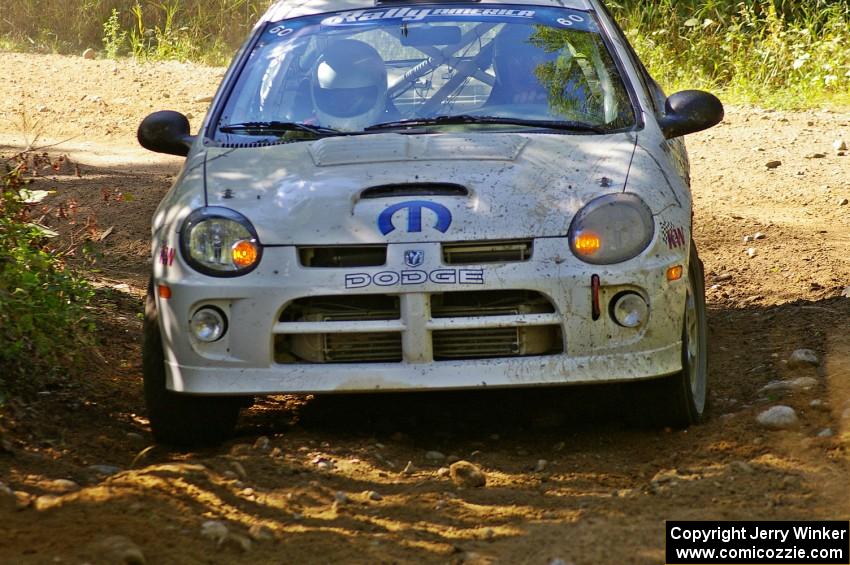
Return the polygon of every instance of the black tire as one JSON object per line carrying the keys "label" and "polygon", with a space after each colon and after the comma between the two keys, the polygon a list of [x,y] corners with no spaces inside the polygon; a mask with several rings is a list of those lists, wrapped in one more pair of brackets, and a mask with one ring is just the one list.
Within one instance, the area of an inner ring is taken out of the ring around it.
{"label": "black tire", "polygon": [[152,433],[157,442],[181,447],[217,445],[232,435],[235,429],[240,407],[245,401],[238,397],[194,396],[172,392],[166,389],[166,375],[163,349],[152,281],[146,298],[143,331],[143,360],[144,396]]}
{"label": "black tire", "polygon": [[692,242],[688,273],[688,287],[682,331],[682,371],[676,375],[631,384],[631,398],[637,424],[654,428],[669,427],[681,429],[700,422],[704,417],[708,395],[707,330],[703,265],[698,256],[696,247]]}

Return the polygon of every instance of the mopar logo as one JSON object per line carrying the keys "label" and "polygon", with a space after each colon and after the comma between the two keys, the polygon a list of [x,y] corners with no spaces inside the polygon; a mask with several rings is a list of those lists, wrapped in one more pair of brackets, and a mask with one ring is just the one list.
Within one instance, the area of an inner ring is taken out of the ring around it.
{"label": "mopar logo", "polygon": [[407,210],[407,233],[422,232],[422,209],[426,208],[436,215],[436,222],[433,227],[444,234],[452,224],[452,215],[448,208],[440,204],[427,201],[410,201],[393,205],[386,208],[378,217],[378,227],[382,234],[387,235],[396,229],[392,219],[398,211]]}
{"label": "mopar logo", "polygon": [[420,250],[407,250],[404,254],[404,261],[407,266],[412,267],[416,267],[421,265],[424,261],[424,251]]}

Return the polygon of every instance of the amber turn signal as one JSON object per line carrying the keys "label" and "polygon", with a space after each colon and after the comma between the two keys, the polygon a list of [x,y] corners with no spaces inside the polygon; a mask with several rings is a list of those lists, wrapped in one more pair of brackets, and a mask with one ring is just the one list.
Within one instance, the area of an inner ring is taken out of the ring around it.
{"label": "amber turn signal", "polygon": [[675,281],[681,279],[683,275],[683,266],[679,265],[672,267],[668,268],[666,275],[668,281]]}
{"label": "amber turn signal", "polygon": [[232,248],[232,262],[239,268],[245,268],[251,266],[257,261],[258,255],[258,249],[255,242],[248,240],[240,240],[235,243]]}
{"label": "amber turn signal", "polygon": [[596,252],[601,248],[601,240],[599,236],[592,232],[586,231],[577,235],[575,239],[574,246],[576,252],[582,255],[591,255]]}
{"label": "amber turn signal", "polygon": [[172,291],[168,286],[160,284],[158,287],[158,294],[160,298],[165,299],[170,299],[172,295]]}

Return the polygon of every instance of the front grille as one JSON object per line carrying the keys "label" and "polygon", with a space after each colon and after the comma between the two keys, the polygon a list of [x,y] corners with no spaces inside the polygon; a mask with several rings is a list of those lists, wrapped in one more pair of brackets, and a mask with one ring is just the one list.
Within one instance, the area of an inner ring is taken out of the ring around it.
{"label": "front grille", "polygon": [[500,358],[558,354],[563,352],[563,343],[560,326],[490,328],[470,330],[451,330],[435,331],[432,336],[435,361],[483,358]]}
{"label": "front grille", "polygon": [[443,262],[448,265],[463,264],[461,265],[495,263],[525,262],[531,258],[533,249],[533,240],[490,241],[451,243],[442,244]]}
{"label": "front grille", "polygon": [[350,321],[395,320],[400,318],[400,306],[399,297],[394,295],[341,295],[337,296],[324,296],[301,298],[290,303],[281,313],[279,317],[279,322],[297,322]]}
{"label": "front grille", "polygon": [[538,292],[519,290],[509,290],[505,291],[465,291],[434,294],[431,298],[431,314],[433,318],[469,317],[474,316],[494,316],[516,314],[547,313],[555,312],[554,305],[544,296]]}
{"label": "front grille", "polygon": [[400,362],[402,358],[401,334],[397,332],[383,332],[379,333],[337,333],[282,335],[275,336],[275,362],[280,363],[354,363],[377,362]]}
{"label": "front grille", "polygon": [[296,300],[288,304],[279,315],[274,342],[276,363],[380,363],[399,362],[403,360],[402,334],[416,324],[426,324],[431,336],[434,361],[553,355],[563,353],[564,346],[561,328],[554,304],[540,292],[526,290],[499,290],[495,291],[465,291],[430,294],[430,312],[413,311],[402,321],[402,298],[397,295],[348,295],[309,297]]}
{"label": "front grille", "polygon": [[305,267],[314,268],[338,268],[382,266],[386,264],[387,250],[386,245],[369,245],[365,246],[334,246],[328,247],[316,246],[312,247],[308,246],[299,247],[298,252],[300,264]]}

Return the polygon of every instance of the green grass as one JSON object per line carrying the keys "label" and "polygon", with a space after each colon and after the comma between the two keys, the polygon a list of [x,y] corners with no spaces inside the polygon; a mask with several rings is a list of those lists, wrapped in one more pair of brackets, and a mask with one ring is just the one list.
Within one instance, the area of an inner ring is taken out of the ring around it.
{"label": "green grass", "polygon": [[720,93],[727,102],[748,103],[781,108],[799,108],[817,106],[850,106],[850,5],[847,1],[809,0],[804,2],[703,0],[665,0],[646,2],[622,0],[612,6],[629,38],[653,75],[670,92],[687,88],[702,88]]}
{"label": "green grass", "polygon": [[[704,88],[720,94],[726,102],[789,108],[820,106],[850,106],[850,0],[609,0],[609,4],[651,72],[669,92],[686,88]],[[272,0],[72,0],[17,0],[4,7],[0,23],[0,47],[13,45],[24,50],[80,54],[84,48],[97,48],[101,57],[131,56],[146,60],[178,59],[217,65],[225,64]]]}

